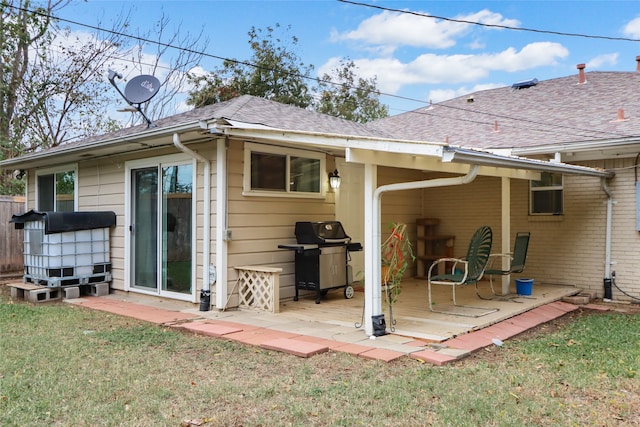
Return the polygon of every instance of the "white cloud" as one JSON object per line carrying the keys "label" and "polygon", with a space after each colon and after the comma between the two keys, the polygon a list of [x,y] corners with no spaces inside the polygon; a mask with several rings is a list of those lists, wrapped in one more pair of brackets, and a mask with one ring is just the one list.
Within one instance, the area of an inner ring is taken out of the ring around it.
{"label": "white cloud", "polygon": [[[376,77],[378,89],[386,93],[395,94],[404,86],[414,84],[452,84],[473,82],[485,78],[493,71],[515,72],[555,64],[557,60],[568,56],[568,50],[560,44],[547,42],[540,42],[527,45],[519,51],[511,47],[499,53],[439,55],[429,53],[420,55],[411,62],[404,63],[394,58],[362,59],[354,59],[358,75],[364,78]],[[338,67],[339,58],[333,58],[318,69],[320,76]]]}
{"label": "white cloud", "polygon": [[605,54],[597,56],[588,61],[586,65],[587,70],[593,69],[597,69],[603,66],[610,65],[616,65],[618,62],[619,53],[612,53],[610,54]]}
{"label": "white cloud", "polygon": [[629,37],[636,38],[640,38],[640,17],[636,17],[628,23],[623,27],[623,34]]}
{"label": "white cloud", "polygon": [[[456,40],[470,32],[473,26],[472,24],[444,20],[415,15],[413,14],[384,11],[361,22],[357,29],[340,34],[334,33],[332,36],[334,41],[342,40],[362,42],[366,45],[385,46],[389,52],[399,46],[406,46],[443,49],[456,45]],[[520,22],[516,20],[506,19],[500,14],[485,9],[469,15],[459,16],[454,19],[495,25],[518,26]],[[423,15],[427,12],[415,12]]]}

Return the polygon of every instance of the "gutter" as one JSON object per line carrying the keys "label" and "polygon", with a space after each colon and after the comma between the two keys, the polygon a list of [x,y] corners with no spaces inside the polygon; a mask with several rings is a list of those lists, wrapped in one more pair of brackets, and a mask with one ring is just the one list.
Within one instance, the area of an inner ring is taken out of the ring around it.
{"label": "gutter", "polygon": [[173,135],[173,142],[174,146],[184,153],[203,163],[204,167],[204,181],[203,185],[204,199],[203,227],[202,262],[202,281],[203,279],[201,294],[200,311],[208,311],[210,304],[211,283],[215,281],[215,276],[211,280],[209,267],[210,263],[210,219],[211,189],[211,178],[210,174],[211,164],[205,157],[188,148],[181,143],[179,134],[176,131]]}
{"label": "gutter", "polygon": [[517,169],[524,169],[545,172],[564,174],[573,174],[606,178],[611,178],[616,175],[613,171],[563,163],[551,162],[515,156],[504,156],[491,153],[489,152],[448,146],[443,149],[442,162],[461,162],[485,166],[490,166]]}
{"label": "gutter", "polygon": [[387,192],[460,185],[468,184],[477,178],[478,171],[478,165],[473,164],[466,175],[452,178],[440,178],[428,180],[390,184],[378,187],[373,193],[372,217],[373,221],[373,229],[371,247],[373,271],[367,271],[364,276],[373,278],[370,280],[365,280],[365,333],[370,336],[374,335],[373,316],[378,316],[382,314],[382,309],[381,286],[373,285],[381,283],[381,251],[375,248],[380,248],[381,244],[381,195]]}
{"label": "gutter", "polygon": [[[86,152],[90,152],[96,149],[107,148],[123,144],[139,144],[143,146],[147,145],[142,141],[158,139],[158,137],[166,137],[172,133],[201,130],[200,121],[180,125],[169,128],[152,128],[146,131],[139,133],[133,133],[113,138],[101,139],[89,142],[71,143],[64,145],[42,152],[36,152],[13,158],[0,161],[0,168],[9,168],[15,165],[21,165],[36,160],[40,161],[44,159],[53,158],[63,155],[80,154]],[[171,146],[170,142],[167,144],[160,144],[154,147]],[[32,167],[28,166],[24,169]]]}

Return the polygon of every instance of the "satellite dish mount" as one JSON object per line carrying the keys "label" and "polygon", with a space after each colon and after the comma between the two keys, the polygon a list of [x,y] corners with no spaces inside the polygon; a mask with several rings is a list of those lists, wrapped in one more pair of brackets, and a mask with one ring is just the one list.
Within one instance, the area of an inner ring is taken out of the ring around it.
{"label": "satellite dish mount", "polygon": [[124,93],[119,89],[115,82],[116,78],[121,79],[124,77],[119,73],[110,69],[108,77],[109,81],[128,104],[136,109],[143,117],[147,123],[149,128],[155,127],[154,123],[145,115],[140,105],[152,99],[158,92],[160,87],[160,81],[155,77],[151,75],[140,75],[133,78],[125,85]]}

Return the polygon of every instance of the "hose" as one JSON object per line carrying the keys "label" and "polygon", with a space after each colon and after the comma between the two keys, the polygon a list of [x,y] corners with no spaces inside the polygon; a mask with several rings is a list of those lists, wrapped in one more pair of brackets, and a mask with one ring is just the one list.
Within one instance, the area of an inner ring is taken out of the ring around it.
{"label": "hose", "polygon": [[623,294],[631,299],[636,301],[640,301],[640,298],[631,295],[623,290],[619,287],[618,286],[615,279],[615,271],[611,273],[612,278],[612,282],[615,288]]}

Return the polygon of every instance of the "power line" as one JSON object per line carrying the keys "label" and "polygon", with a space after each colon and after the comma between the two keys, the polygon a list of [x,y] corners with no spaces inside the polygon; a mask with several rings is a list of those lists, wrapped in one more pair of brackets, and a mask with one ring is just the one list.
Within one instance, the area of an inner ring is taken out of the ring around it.
{"label": "power line", "polygon": [[337,0],[340,2],[353,5],[366,7],[380,10],[405,14],[434,19],[439,19],[444,21],[468,24],[491,28],[506,29],[508,30],[519,31],[573,37],[578,37],[592,39],[598,39],[614,41],[640,42],[640,39],[636,39],[623,37],[617,37],[566,32],[509,26],[500,24],[490,24],[460,19],[444,17],[430,14],[405,10],[397,9],[375,5],[347,0]]}

